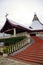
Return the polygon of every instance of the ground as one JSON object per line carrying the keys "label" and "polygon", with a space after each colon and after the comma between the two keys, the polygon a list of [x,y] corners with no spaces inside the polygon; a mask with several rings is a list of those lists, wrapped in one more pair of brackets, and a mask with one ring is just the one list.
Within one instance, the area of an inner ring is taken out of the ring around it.
{"label": "ground", "polygon": [[5,57],[0,56],[0,65],[32,65],[30,64],[22,62],[19,62],[19,61],[8,58],[3,58]]}
{"label": "ground", "polygon": [[42,65],[40,64],[34,63],[28,62],[28,63],[17,60],[12,59],[8,58],[7,58],[0,56],[0,65]]}

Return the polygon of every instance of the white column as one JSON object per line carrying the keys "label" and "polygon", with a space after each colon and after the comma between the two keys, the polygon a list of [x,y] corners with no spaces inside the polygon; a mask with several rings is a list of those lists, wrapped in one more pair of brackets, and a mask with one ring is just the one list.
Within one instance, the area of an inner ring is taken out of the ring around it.
{"label": "white column", "polygon": [[14,28],[14,37],[16,37],[16,28]]}
{"label": "white column", "polygon": [[5,33],[3,31],[3,38],[5,38]]}

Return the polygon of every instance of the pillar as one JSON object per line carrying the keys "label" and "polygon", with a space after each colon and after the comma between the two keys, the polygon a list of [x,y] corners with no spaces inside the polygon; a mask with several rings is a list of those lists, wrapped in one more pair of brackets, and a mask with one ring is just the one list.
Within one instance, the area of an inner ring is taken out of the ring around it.
{"label": "pillar", "polygon": [[16,37],[16,28],[14,28],[14,37]]}

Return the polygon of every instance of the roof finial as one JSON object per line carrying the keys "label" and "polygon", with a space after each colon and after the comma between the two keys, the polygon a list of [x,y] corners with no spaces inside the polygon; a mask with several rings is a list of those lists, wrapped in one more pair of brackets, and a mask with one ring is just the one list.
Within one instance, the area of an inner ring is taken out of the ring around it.
{"label": "roof finial", "polygon": [[36,15],[36,12],[33,13]]}
{"label": "roof finial", "polygon": [[7,12],[5,16],[6,18],[7,19],[8,14]]}

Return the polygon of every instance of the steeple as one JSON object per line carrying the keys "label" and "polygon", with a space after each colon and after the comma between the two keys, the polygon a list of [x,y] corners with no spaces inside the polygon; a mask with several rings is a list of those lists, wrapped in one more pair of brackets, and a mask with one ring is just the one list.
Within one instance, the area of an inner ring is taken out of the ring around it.
{"label": "steeple", "polygon": [[8,14],[7,12],[5,16],[6,18],[7,19]]}
{"label": "steeple", "polygon": [[39,20],[37,16],[35,12],[34,16],[33,21],[37,20],[38,22]]}

